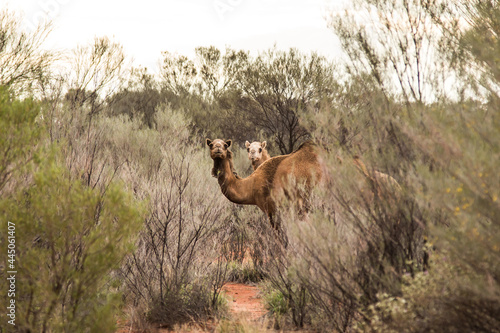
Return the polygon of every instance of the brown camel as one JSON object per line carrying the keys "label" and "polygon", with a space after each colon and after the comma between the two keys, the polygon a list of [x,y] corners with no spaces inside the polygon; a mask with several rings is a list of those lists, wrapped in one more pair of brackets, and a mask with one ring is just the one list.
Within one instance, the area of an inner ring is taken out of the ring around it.
{"label": "brown camel", "polygon": [[214,162],[212,175],[217,178],[222,192],[230,201],[239,204],[255,205],[268,215],[271,225],[277,229],[278,225],[273,219],[280,201],[285,197],[296,200],[298,209],[304,209],[304,203],[313,187],[322,180],[324,174],[321,160],[316,151],[316,146],[311,142],[304,143],[294,153],[278,156],[271,158],[261,165],[249,176],[242,179],[235,175],[232,168],[232,152],[228,149],[233,141],[217,139],[213,140],[207,139],[206,142],[210,150],[210,155]]}
{"label": "brown camel", "polygon": [[265,149],[267,141],[260,142],[256,141],[249,143],[249,141],[246,141],[245,144],[248,153],[248,157],[252,164],[253,170],[255,171],[260,165],[266,161],[271,158],[266,149]]}
{"label": "brown camel", "polygon": [[391,192],[398,197],[402,190],[398,182],[391,176],[381,172],[377,171],[369,172],[365,165],[362,161],[359,156],[353,156],[353,163],[358,169],[365,176],[368,183],[372,191],[372,192],[369,198],[366,198],[370,201],[373,201],[373,196],[375,196],[387,199],[391,197]]}

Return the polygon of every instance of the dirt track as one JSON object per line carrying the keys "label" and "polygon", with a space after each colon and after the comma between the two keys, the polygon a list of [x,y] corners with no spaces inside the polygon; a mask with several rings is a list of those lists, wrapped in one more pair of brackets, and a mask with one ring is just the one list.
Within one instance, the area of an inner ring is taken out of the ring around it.
{"label": "dirt track", "polygon": [[257,287],[239,283],[228,283],[223,288],[223,290],[228,297],[230,311],[233,316],[239,318],[244,318],[250,321],[256,320],[262,318],[267,312],[260,297],[258,288]]}
{"label": "dirt track", "polygon": [[[268,311],[266,310],[260,295],[259,289],[255,286],[239,283],[228,283],[223,287],[223,291],[229,303],[229,309],[231,316],[228,322],[235,323],[247,322],[247,325],[259,327],[265,322],[265,316]],[[205,328],[202,328],[192,324],[184,326],[178,330],[173,331],[166,329],[151,329],[150,331],[146,330],[148,332],[162,333],[179,332],[196,332],[200,333],[213,332],[218,323],[215,323]],[[117,333],[122,333],[139,332],[130,328],[128,324],[121,323],[119,321]]]}

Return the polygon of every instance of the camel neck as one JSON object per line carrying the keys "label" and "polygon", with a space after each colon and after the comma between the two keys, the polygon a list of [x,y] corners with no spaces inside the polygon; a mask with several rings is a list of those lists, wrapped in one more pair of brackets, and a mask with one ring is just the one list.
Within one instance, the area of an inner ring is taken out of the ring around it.
{"label": "camel neck", "polygon": [[270,157],[270,156],[266,150],[263,150],[261,162],[261,164],[271,158]]}
{"label": "camel neck", "polygon": [[214,163],[214,167],[216,170],[218,182],[224,195],[231,201],[238,204],[255,204],[255,201],[253,197],[253,192],[251,184],[252,180],[248,177],[243,179],[235,177],[231,166],[233,162],[227,158]]}

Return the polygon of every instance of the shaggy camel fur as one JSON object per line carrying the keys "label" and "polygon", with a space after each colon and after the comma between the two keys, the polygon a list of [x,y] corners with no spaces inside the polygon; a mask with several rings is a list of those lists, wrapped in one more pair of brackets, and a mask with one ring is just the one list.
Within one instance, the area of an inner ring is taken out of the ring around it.
{"label": "shaggy camel fur", "polygon": [[299,209],[303,209],[304,203],[313,187],[322,180],[324,174],[322,162],[316,151],[316,146],[311,142],[304,143],[294,153],[273,157],[266,161],[249,176],[243,179],[236,176],[232,169],[232,152],[228,149],[233,141],[217,139],[213,140],[207,139],[206,142],[210,150],[210,155],[214,162],[212,175],[217,178],[222,192],[230,201],[239,204],[255,205],[268,215],[271,225],[277,230],[278,226],[273,219],[280,201],[284,197],[292,199],[296,198]]}
{"label": "shaggy camel fur", "polygon": [[266,149],[265,149],[267,141],[259,142],[255,141],[251,143],[248,142],[250,141],[246,141],[245,144],[248,153],[248,157],[252,164],[253,170],[255,171],[260,165],[266,161],[271,158]]}

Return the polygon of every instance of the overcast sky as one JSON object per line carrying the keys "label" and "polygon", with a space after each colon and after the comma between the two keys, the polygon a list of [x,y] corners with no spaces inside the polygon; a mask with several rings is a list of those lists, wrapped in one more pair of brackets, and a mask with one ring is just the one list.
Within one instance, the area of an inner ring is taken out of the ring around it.
{"label": "overcast sky", "polygon": [[331,10],[340,10],[342,0],[165,0],[116,1],[98,0],[0,0],[1,8],[7,7],[18,12],[23,11],[26,26],[31,27],[41,20],[49,18],[53,21],[53,30],[47,42],[47,47],[59,49],[71,49],[90,42],[94,37],[107,36],[122,44],[127,55],[134,58],[134,65],[148,67],[154,71],[163,51],[175,52],[191,56],[195,47],[213,45],[221,49],[227,46],[237,49],[249,50],[253,53],[270,48],[275,44],[281,49],[295,47],[305,52],[315,51],[330,58],[336,58],[340,52],[338,43],[325,18]]}

